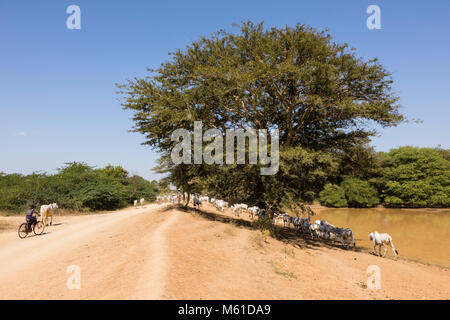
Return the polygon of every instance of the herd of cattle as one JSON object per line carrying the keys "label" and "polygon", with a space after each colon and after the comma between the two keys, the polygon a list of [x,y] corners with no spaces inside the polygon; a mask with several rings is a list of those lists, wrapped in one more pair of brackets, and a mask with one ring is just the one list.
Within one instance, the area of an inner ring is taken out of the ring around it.
{"label": "herd of cattle", "polygon": [[[344,247],[355,247],[354,234],[350,228],[338,228],[324,220],[317,220],[311,223],[309,213],[312,211],[309,209],[308,218],[293,217],[286,213],[275,212],[272,219],[273,224],[281,224],[289,229],[292,224],[296,232],[318,239],[340,242]],[[250,207],[245,203],[235,204],[230,206],[228,202],[206,196],[201,196],[193,195],[189,197],[191,202],[195,208],[201,208],[203,202],[207,202],[212,204],[220,211],[231,210],[232,214],[238,217],[242,214],[248,214],[249,219],[267,219],[268,215],[267,211],[256,206]],[[375,254],[377,246],[379,249],[379,255],[384,257],[387,251],[387,247],[390,246],[395,255],[399,255],[393,243],[392,238],[388,233],[379,233],[376,231],[369,234],[369,238],[373,243]],[[47,226],[49,217],[52,226],[54,212],[58,209],[57,203],[46,205],[42,205],[40,209],[40,219]],[[176,201],[181,202],[181,194],[176,195],[156,196],[157,202],[171,202],[173,205]],[[142,198],[139,201],[134,199],[134,207],[137,208],[139,204],[142,209],[146,200]],[[382,247],[384,247],[384,255],[381,254]]]}
{"label": "herd of cattle", "polygon": [[[145,199],[143,198],[142,197],[139,201],[140,207],[142,208],[144,207]],[[134,200],[134,208],[137,208],[138,206],[138,200],[136,200],[138,199]]]}
{"label": "herd of cattle", "polygon": [[[356,245],[353,231],[349,228],[340,228],[333,225],[324,220],[317,220],[312,223],[310,220],[310,214],[313,214],[311,208],[307,208],[308,217],[304,218],[298,217],[293,217],[286,213],[274,212],[272,224],[281,224],[285,227],[290,228],[292,224],[296,232],[313,238],[328,241],[335,241],[341,243],[344,248],[354,248]],[[230,209],[232,214],[238,217],[242,214],[248,214],[249,219],[268,219],[267,211],[256,206],[250,207],[243,203],[231,205],[227,202],[223,200],[212,198],[207,196],[189,195],[190,202],[196,208],[201,208],[203,202],[212,203],[218,211],[223,212]],[[379,247],[379,255],[385,257],[389,245],[396,256],[398,252],[395,248],[391,236],[386,233],[379,233],[375,231],[369,234],[369,238],[373,243],[374,252],[377,254],[377,247]],[[159,202],[171,202],[173,205],[177,200],[179,204],[181,200],[181,194],[174,195],[159,196],[155,199]],[[381,254],[382,247],[384,247],[384,255]]]}
{"label": "herd of cattle", "polygon": [[[281,213],[275,212],[272,219],[273,224],[282,224],[289,229],[292,224],[296,232],[315,238],[330,241],[335,241],[339,242],[345,247],[354,247],[355,245],[353,231],[348,228],[338,228],[330,224],[324,220],[318,220],[313,223],[310,222],[309,216],[306,218],[293,217],[285,213]],[[219,212],[223,212],[230,209],[232,214],[238,217],[242,214],[248,214],[249,219],[267,219],[268,215],[267,211],[256,206],[249,207],[247,204],[240,203],[232,205],[223,200],[202,196],[193,195],[189,197],[191,202],[195,208],[201,208],[203,202],[207,202],[213,204]],[[180,195],[171,195],[167,196],[157,196],[157,202],[170,202],[174,203],[175,200],[180,198]]]}

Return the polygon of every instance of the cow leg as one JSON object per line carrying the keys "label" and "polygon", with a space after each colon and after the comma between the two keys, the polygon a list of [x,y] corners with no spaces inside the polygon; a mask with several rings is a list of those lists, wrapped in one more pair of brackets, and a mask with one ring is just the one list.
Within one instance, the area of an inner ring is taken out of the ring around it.
{"label": "cow leg", "polygon": [[53,217],[53,215],[49,216],[51,217],[50,225],[52,225]]}

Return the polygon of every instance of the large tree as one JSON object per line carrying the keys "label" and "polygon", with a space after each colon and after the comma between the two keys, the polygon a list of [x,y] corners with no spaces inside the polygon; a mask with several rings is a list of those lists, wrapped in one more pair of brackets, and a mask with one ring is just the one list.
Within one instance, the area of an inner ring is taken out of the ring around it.
{"label": "large tree", "polygon": [[[336,169],[335,159],[349,158],[368,143],[370,137],[376,134],[373,123],[382,126],[395,126],[404,119],[398,111],[398,98],[393,94],[391,74],[375,59],[366,61],[356,55],[355,50],[349,48],[347,44],[336,44],[328,34],[303,25],[292,27],[264,29],[263,24],[242,23],[240,34],[233,34],[222,30],[191,44],[184,50],[179,50],[172,54],[172,58],[150,73],[146,78],[130,80],[125,85],[120,85],[124,108],[134,110],[134,130],[145,135],[146,143],[162,153],[162,158],[167,160],[173,145],[169,135],[176,129],[183,128],[193,131],[193,120],[202,120],[204,126],[221,130],[239,128],[276,129],[280,130],[281,163],[280,172],[274,177],[258,177],[250,179],[260,190],[259,194],[267,194],[270,185],[279,184],[286,190],[286,199],[303,197],[311,186],[317,192],[318,186],[310,183],[311,176],[299,170],[315,173],[318,178],[314,181],[323,185],[326,179],[320,179],[328,169]],[[208,168],[201,170],[196,166],[183,167],[183,176],[202,173],[209,177],[220,174],[216,168]],[[180,177],[179,168],[163,161],[173,176]],[[318,167],[311,159],[320,159]]]}

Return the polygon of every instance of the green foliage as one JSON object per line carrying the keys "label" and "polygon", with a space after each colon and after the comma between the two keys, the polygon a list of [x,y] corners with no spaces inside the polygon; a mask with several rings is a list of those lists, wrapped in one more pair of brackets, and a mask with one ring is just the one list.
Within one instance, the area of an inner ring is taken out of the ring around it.
{"label": "green foliage", "polygon": [[393,207],[450,207],[450,162],[447,157],[448,153],[443,151],[429,148],[419,148],[408,146],[394,149],[385,155],[383,166],[383,177],[385,181],[385,205]]}
{"label": "green foliage", "polygon": [[322,192],[320,192],[319,198],[322,205],[330,207],[349,207],[364,208],[373,207],[379,204],[380,200],[379,201],[377,190],[366,181],[355,178],[347,178],[339,186],[334,184],[327,184]]}
{"label": "green foliage", "polygon": [[378,197],[378,193],[376,189],[367,182],[356,178],[351,178],[349,179],[345,179],[341,184],[341,186],[344,190],[346,199],[349,207],[358,207],[365,208],[374,207],[378,205],[380,201]]}
{"label": "green foliage", "polygon": [[83,163],[72,162],[59,169],[55,175],[41,174],[33,174],[25,176],[17,174],[0,174],[0,210],[19,212],[25,210],[29,204],[39,205],[57,202],[60,208],[78,210],[114,210],[125,206],[142,197],[150,201],[154,200],[157,193],[156,182],[150,182],[138,176],[128,177],[128,172],[120,167],[108,166],[102,169],[95,169]]}
{"label": "green foliage", "polygon": [[157,182],[155,181],[150,182],[139,176],[135,175],[127,178],[127,186],[128,184],[127,193],[127,200],[130,204],[136,199],[144,198],[148,201],[153,201],[156,199],[156,195],[160,192],[157,185]]}
{"label": "green foliage", "polygon": [[127,171],[120,166],[119,166],[108,165],[104,168],[100,170],[107,175],[123,181],[125,183],[126,180],[129,174],[128,171]]}
{"label": "green foliage", "polygon": [[348,205],[345,195],[345,192],[343,188],[337,185],[331,184],[330,183],[325,185],[324,190],[320,192],[319,196],[320,204],[329,207],[347,207]]}
{"label": "green foliage", "polygon": [[328,184],[320,194],[320,201],[323,205],[333,207],[370,207],[375,206],[380,202],[389,207],[450,207],[450,162],[448,158],[449,150],[405,146],[383,153],[374,154],[373,159],[372,177],[368,180],[352,179],[345,179],[339,186]]}
{"label": "green foliage", "polygon": [[126,206],[127,202],[126,195],[126,190],[120,181],[110,178],[102,177],[101,181],[93,181],[80,188],[77,199],[79,199],[82,208],[87,208],[90,210],[112,210]]}
{"label": "green foliage", "polygon": [[[263,24],[244,22],[238,35],[221,31],[192,43],[184,51],[178,50],[164,63],[145,78],[136,78],[120,86],[124,108],[133,111],[134,130],[143,134],[146,139],[145,143],[161,152],[160,165],[155,169],[161,173],[167,173],[171,183],[184,192],[203,192],[231,201],[244,201],[250,204],[262,203],[266,208],[294,207],[301,201],[308,201],[322,190],[327,181],[339,182],[343,174],[368,179],[377,174],[372,151],[367,148],[368,139],[376,133],[370,123],[376,123],[382,126],[394,126],[403,121],[403,116],[398,111],[397,98],[391,88],[392,81],[390,73],[376,60],[363,61],[347,44],[334,43],[328,34],[303,25],[292,27],[264,29]],[[228,129],[246,128],[265,129],[279,128],[280,134],[280,171],[274,176],[260,176],[259,164],[242,166],[196,165],[174,165],[170,160],[170,153],[175,143],[169,136],[176,129],[186,129],[192,132],[195,120],[201,120],[206,128],[216,128],[223,133]]]}

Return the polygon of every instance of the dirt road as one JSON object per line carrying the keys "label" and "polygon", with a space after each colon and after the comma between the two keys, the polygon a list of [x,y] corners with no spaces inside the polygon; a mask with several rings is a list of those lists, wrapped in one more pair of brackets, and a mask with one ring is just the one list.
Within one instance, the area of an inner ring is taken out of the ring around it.
{"label": "dirt road", "polygon": [[[201,216],[196,213],[180,211],[176,209],[164,210],[165,206],[154,204],[142,209],[132,208],[116,212],[91,216],[57,217],[55,225],[46,229],[46,234],[21,240],[15,231],[0,232],[0,299],[430,299],[450,299],[450,274],[448,269],[403,260],[383,259],[366,253],[349,251],[307,242],[287,243],[270,238],[266,239],[257,231],[216,220],[215,211],[210,208],[204,209],[210,216]],[[371,290],[366,287],[367,269],[371,265],[378,265],[381,271],[381,290]],[[66,271],[69,266],[78,266],[80,271],[81,289],[71,290],[66,286],[72,275]]]}
{"label": "dirt road", "polygon": [[[164,288],[166,268],[165,230],[176,222],[177,216],[158,211],[161,205],[149,205],[143,209],[130,209],[103,215],[55,218],[55,226],[48,227],[45,234],[38,237],[30,237],[23,240],[19,239],[16,232],[0,233],[0,299],[121,299],[125,298],[144,299],[160,299]],[[66,283],[72,274],[67,273],[68,266],[78,266],[80,270],[81,290],[69,290]]]}

